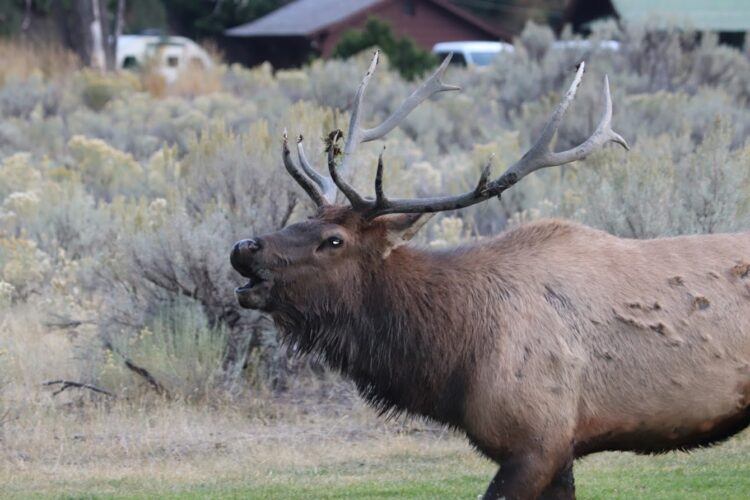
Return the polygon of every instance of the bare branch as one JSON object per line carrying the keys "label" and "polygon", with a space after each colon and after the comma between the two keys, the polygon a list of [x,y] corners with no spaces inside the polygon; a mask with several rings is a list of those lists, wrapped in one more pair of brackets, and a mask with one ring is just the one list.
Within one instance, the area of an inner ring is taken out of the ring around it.
{"label": "bare branch", "polygon": [[130,370],[143,378],[156,393],[169,399],[171,398],[169,391],[146,369],[138,365],[117,349],[106,339],[104,342],[104,347],[122,358],[124,365]]}
{"label": "bare branch", "polygon": [[89,384],[66,380],[53,380],[51,381],[47,381],[42,383],[43,386],[47,386],[60,385],[61,387],[52,393],[52,396],[56,396],[69,388],[76,388],[87,389],[97,393],[105,395],[112,398],[117,398],[114,394],[109,391],[99,388],[93,385]]}
{"label": "bare branch", "polygon": [[44,322],[44,326],[51,328],[64,329],[73,329],[85,324],[90,325],[95,325],[96,321],[85,319],[75,319],[56,313],[50,313],[49,316],[55,320]]}
{"label": "bare branch", "polygon": [[129,358],[123,357],[123,360],[126,367],[146,380],[146,381],[158,395],[161,395],[169,398],[170,396],[169,392],[164,387],[148,370],[133,363]]}
{"label": "bare branch", "polygon": [[281,218],[279,225],[280,229],[286,226],[292,215],[297,205],[297,198],[296,194],[290,194],[287,202],[287,206],[284,213]]}

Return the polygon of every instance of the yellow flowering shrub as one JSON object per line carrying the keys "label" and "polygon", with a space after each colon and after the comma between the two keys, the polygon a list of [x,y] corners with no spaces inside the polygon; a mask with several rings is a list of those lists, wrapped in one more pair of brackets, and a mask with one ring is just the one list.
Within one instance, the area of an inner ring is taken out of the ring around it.
{"label": "yellow flowering shrub", "polygon": [[7,282],[0,280],[0,311],[7,310],[11,305],[14,297],[15,291],[15,287],[11,284]]}
{"label": "yellow flowering shrub", "polygon": [[112,99],[125,93],[134,91],[140,89],[140,83],[136,75],[129,72],[123,72],[115,74],[107,73],[91,70],[84,70],[79,73],[79,83],[81,87],[81,93],[83,101],[88,107],[95,111],[101,111]]}
{"label": "yellow flowering shrub", "polygon": [[442,247],[456,245],[465,240],[467,236],[464,222],[461,218],[453,216],[447,216],[439,220],[434,229],[434,239],[430,240],[430,245],[436,247]]}
{"label": "yellow flowering shrub", "polygon": [[14,192],[27,191],[37,186],[41,179],[41,174],[32,163],[30,153],[16,153],[4,159],[0,165],[0,197]]}
{"label": "yellow flowering shrub", "polygon": [[29,218],[35,217],[38,212],[40,201],[39,197],[35,191],[25,191],[23,192],[14,192],[7,196],[3,202],[2,209],[7,212],[12,213],[17,217],[31,219]]}
{"label": "yellow flowering shrub", "polygon": [[39,249],[36,242],[28,239],[20,238],[0,238],[0,279],[14,287],[19,296],[26,297],[31,292],[44,287],[47,275],[51,269],[51,262],[49,256]]}
{"label": "yellow flowering shrub", "polygon": [[89,186],[98,194],[103,197],[107,197],[113,193],[127,193],[133,191],[144,183],[144,170],[131,154],[121,151],[111,146],[102,140],[78,135],[72,137],[68,143],[68,148],[73,160],[71,169],[79,173],[84,183]]}

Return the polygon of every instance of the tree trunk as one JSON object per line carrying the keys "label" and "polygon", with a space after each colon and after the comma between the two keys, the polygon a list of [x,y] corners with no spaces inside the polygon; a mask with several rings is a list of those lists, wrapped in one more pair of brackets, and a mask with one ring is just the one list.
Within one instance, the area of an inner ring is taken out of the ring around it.
{"label": "tree trunk", "polygon": [[84,65],[104,71],[112,71],[116,69],[117,38],[121,35],[124,26],[125,0],[118,0],[114,20],[108,9],[106,0],[72,0],[68,2],[58,1],[53,2],[53,12],[58,22],[64,43],[77,54]]}
{"label": "tree trunk", "polygon": [[114,23],[111,36],[110,36],[106,45],[107,49],[107,67],[108,71],[115,71],[117,69],[117,47],[118,39],[122,34],[124,24],[125,4],[125,0],[118,0],[115,14]]}
{"label": "tree trunk", "polygon": [[107,68],[107,55],[105,49],[105,43],[108,33],[106,27],[107,9],[101,0],[89,0],[91,6],[92,20],[90,24],[91,38],[91,51],[90,66],[104,72]]}
{"label": "tree trunk", "polygon": [[91,7],[91,0],[74,0],[70,2],[63,2],[58,0],[52,3],[55,20],[58,21],[62,37],[65,45],[76,53],[84,66],[90,66],[92,63],[92,52],[93,46],[92,33],[90,28],[93,21],[93,13]]}

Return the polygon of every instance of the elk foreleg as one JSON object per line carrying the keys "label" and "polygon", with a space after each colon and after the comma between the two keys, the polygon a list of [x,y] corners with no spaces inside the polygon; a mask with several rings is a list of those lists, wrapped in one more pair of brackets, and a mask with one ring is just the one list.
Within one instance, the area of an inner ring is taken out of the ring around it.
{"label": "elk foreleg", "polygon": [[572,469],[572,457],[556,460],[543,453],[536,453],[513,457],[502,462],[499,470],[493,479],[483,497],[484,500],[521,500],[542,498],[567,499],[575,498]]}
{"label": "elk foreleg", "polygon": [[573,464],[572,459],[557,472],[549,485],[543,491],[539,498],[546,500],[575,500],[575,485],[573,471]]}

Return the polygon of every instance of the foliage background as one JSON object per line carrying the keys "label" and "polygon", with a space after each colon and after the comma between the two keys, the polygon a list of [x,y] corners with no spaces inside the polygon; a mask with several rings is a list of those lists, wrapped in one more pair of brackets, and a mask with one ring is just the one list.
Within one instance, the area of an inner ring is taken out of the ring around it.
{"label": "foliage background", "polygon": [[370,18],[362,30],[349,30],[344,33],[333,51],[333,57],[348,58],[372,47],[379,47],[389,58],[391,67],[407,80],[412,80],[423,75],[429,70],[436,66],[438,60],[434,55],[418,47],[413,40],[406,37],[396,38],[388,24],[375,18]]}
{"label": "foliage background", "polygon": [[[299,390],[302,380],[331,381],[321,367],[288,357],[266,317],[237,308],[232,291],[241,279],[230,269],[227,256],[233,241],[306,217],[312,206],[280,166],[279,144],[282,130],[304,134],[310,155],[322,165],[324,134],[345,125],[353,93],[370,60],[368,51],[348,60],[315,61],[302,70],[274,72],[267,66],[251,69],[220,65],[207,72],[186,74],[171,87],[155,84],[148,72],[105,75],[80,69],[60,51],[41,51],[22,44],[2,43],[0,49],[6,63],[0,70],[0,301],[10,333],[0,338],[6,398],[18,397],[43,378],[67,377],[99,385],[132,398],[152,397],[154,387],[127,366],[128,362],[148,369],[172,398],[196,401]],[[614,126],[634,147],[629,154],[611,147],[580,164],[535,173],[497,201],[437,217],[421,235],[420,245],[442,246],[495,235],[507,226],[543,216],[569,217],[628,238],[742,230],[748,222],[750,63],[746,54],[718,45],[713,35],[601,26],[593,39],[622,39],[622,50],[553,50],[551,30],[530,23],[516,42],[516,50],[484,70],[452,70],[446,79],[464,90],[426,102],[386,139],[386,189],[396,197],[463,191],[474,184],[488,155],[495,154],[495,175],[520,156],[539,132],[582,58],[589,63],[584,83],[556,142],[560,150],[583,140],[595,126],[601,109],[601,83],[605,72],[610,78],[615,106]],[[391,70],[385,57],[369,88],[366,113],[371,124],[384,119],[415,86]],[[23,355],[37,340],[22,332],[30,326],[56,341],[55,362],[42,362],[32,376]],[[370,192],[379,144],[363,145],[351,171],[355,186]]]}
{"label": "foliage background", "polygon": [[[155,29],[200,39],[217,37],[226,29],[254,20],[290,2],[289,0],[127,0],[126,23],[126,33],[139,33],[147,29]],[[565,0],[450,0],[454,4],[496,24],[510,33],[519,33],[528,20],[559,27],[565,8]],[[27,0],[0,0],[0,35],[13,35],[19,33],[26,13]],[[51,13],[54,0],[31,0],[31,16],[34,24],[45,22]],[[115,0],[107,0],[111,11]]]}

